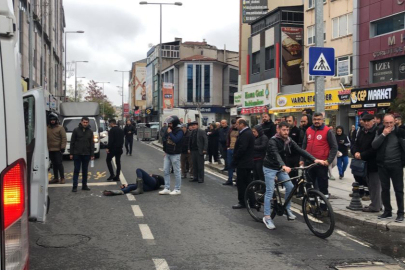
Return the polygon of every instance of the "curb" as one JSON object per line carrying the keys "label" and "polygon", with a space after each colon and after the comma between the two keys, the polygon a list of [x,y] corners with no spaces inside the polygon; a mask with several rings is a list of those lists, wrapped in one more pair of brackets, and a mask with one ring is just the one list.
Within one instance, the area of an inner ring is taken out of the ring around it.
{"label": "curb", "polygon": [[[363,212],[359,211],[341,210],[334,210],[335,218],[335,222],[347,225],[357,225],[366,226],[367,228],[388,231],[400,233],[405,233],[405,227],[404,223],[398,223],[393,220],[378,220],[376,216],[363,216],[358,214]],[[220,170],[220,169],[209,164],[204,165],[211,170],[226,176],[229,174]],[[293,196],[292,202],[301,206],[302,204],[302,200]],[[152,142],[153,145],[162,149],[162,145]],[[234,172],[234,179],[236,179],[236,175]],[[281,192],[283,195],[285,193]],[[342,199],[341,197],[337,199]],[[333,200],[331,198],[331,203]]]}

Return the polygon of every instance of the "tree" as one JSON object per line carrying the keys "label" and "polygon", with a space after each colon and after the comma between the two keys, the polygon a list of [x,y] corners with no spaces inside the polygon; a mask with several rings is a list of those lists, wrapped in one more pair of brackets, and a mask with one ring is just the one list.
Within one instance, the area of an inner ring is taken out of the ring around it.
{"label": "tree", "polygon": [[390,110],[391,113],[397,113],[401,115],[402,119],[405,119],[405,89],[403,88],[398,88],[397,96],[393,102],[391,103]]}
{"label": "tree", "polygon": [[104,114],[104,119],[112,119],[116,117],[115,111],[111,103],[108,99],[106,95],[103,94],[103,88],[98,86],[96,82],[93,80],[91,80],[86,88],[87,92],[86,93],[85,100],[89,102],[97,102],[99,105],[101,114],[105,113]]}
{"label": "tree", "polygon": [[[77,101],[79,102],[84,100],[84,96],[85,88],[83,83],[81,82],[83,81],[78,81],[77,86]],[[68,86],[66,94],[69,101],[70,102],[74,102],[75,100],[75,90],[73,86],[74,85],[68,85]]]}

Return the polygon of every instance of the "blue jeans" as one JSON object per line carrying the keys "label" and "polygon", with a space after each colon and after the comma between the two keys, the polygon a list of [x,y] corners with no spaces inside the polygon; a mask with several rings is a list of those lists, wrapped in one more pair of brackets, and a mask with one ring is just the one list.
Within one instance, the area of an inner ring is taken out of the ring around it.
{"label": "blue jeans", "polygon": [[83,187],[87,186],[88,168],[89,163],[91,158],[90,155],[74,155],[73,159],[74,161],[74,168],[73,183],[73,187],[77,187],[78,185],[78,180],[81,167],[82,167],[82,187]]}
{"label": "blue jeans", "polygon": [[[277,175],[278,181],[284,181],[290,179],[289,175],[285,172],[277,170],[273,170],[265,167],[263,167],[264,176],[265,176],[266,189],[264,205],[264,215],[266,216],[270,216],[271,212],[271,200],[272,200],[275,187],[275,178]],[[283,184],[286,189],[285,195],[285,199],[287,199],[291,192],[294,186],[293,185],[290,180],[288,181]],[[290,202],[289,202],[286,207],[287,210],[290,210]]]}
{"label": "blue jeans", "polygon": [[227,151],[227,155],[228,171],[228,182],[232,182],[233,181],[233,177],[234,169],[231,165],[233,157],[233,154],[234,150],[232,149],[228,149]]}
{"label": "blue jeans", "polygon": [[344,176],[344,172],[346,171],[348,164],[349,161],[348,156],[341,156],[343,157],[338,157],[337,160],[337,165],[339,173],[339,176]]}
{"label": "blue jeans", "polygon": [[180,190],[181,185],[180,164],[180,154],[176,154],[172,155],[168,154],[165,154],[164,161],[164,171],[165,189],[169,189],[170,191],[170,174],[171,166],[173,166],[174,173],[175,179],[175,190]]}

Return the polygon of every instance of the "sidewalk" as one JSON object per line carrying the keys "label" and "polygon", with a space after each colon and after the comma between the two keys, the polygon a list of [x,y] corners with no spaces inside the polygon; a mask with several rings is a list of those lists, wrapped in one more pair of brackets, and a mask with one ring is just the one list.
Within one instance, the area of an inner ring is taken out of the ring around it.
{"label": "sidewalk", "polygon": [[[391,186],[391,204],[393,208],[393,219],[389,220],[381,221],[377,219],[377,216],[382,213],[367,213],[360,211],[351,211],[345,207],[350,205],[351,198],[349,194],[352,190],[352,183],[355,181],[349,167],[346,171],[344,179],[340,180],[337,167],[333,168],[333,176],[337,179],[333,181],[329,180],[329,190],[331,197],[329,200],[333,207],[335,214],[336,221],[347,224],[359,225],[380,230],[389,230],[395,232],[405,233],[405,223],[399,223],[395,222],[397,208],[395,196],[392,185]],[[206,166],[212,170],[227,176],[227,172],[222,172],[223,165],[206,164]],[[162,145],[155,141],[151,142],[155,146],[162,148]],[[293,202],[301,204],[300,199],[295,198]],[[369,201],[361,201],[364,206],[369,204]]]}

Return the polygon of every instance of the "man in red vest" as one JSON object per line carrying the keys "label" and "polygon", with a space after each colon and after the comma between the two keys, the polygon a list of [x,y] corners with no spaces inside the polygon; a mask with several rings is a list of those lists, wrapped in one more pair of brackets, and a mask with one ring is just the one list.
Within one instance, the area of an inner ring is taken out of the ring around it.
{"label": "man in red vest", "polygon": [[[328,165],[332,163],[335,158],[337,154],[338,148],[336,138],[331,129],[324,124],[324,117],[322,113],[316,112],[313,116],[313,125],[307,129],[306,134],[302,146],[305,150],[317,159],[326,161],[326,166],[317,166],[311,169],[308,173],[310,180],[315,186],[316,184],[321,192],[328,197],[329,194],[328,189]],[[305,160],[301,159],[300,165],[304,165],[304,161]],[[307,164],[310,164],[309,160]]]}

